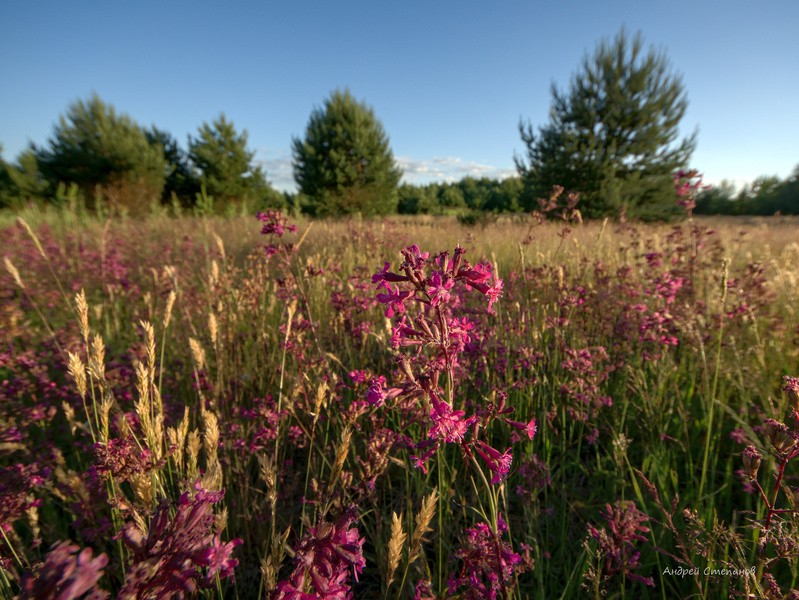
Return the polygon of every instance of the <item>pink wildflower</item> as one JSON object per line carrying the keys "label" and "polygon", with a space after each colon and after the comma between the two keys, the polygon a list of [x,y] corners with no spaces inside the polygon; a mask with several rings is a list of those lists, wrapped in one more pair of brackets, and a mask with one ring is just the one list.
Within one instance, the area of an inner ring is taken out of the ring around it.
{"label": "pink wildflower", "polygon": [[98,587],[97,583],[104,575],[103,570],[108,562],[108,557],[103,553],[94,558],[91,547],[80,550],[79,546],[63,541],[55,544],[47,556],[44,563],[36,570],[34,575],[27,575],[22,578],[19,600],[42,600],[54,598],[66,600],[81,598],[88,600],[100,600],[108,597],[108,593]]}
{"label": "pink wildflower", "polygon": [[603,573],[609,576],[619,574],[650,587],[654,587],[654,580],[650,577],[644,577],[634,572],[640,567],[640,553],[636,548],[636,543],[647,541],[643,534],[650,530],[645,524],[649,521],[649,517],[637,509],[633,501],[618,501],[613,505],[606,505],[605,511],[601,513],[607,524],[607,529],[603,528],[599,529],[589,524],[588,529],[589,535],[597,541],[598,549],[605,562]]}
{"label": "pink wildflower", "polygon": [[132,522],[127,523],[121,532],[121,539],[131,551],[132,564],[126,573],[125,584],[120,593],[120,597],[181,597],[194,593],[201,587],[213,587],[217,577],[223,578],[232,576],[238,560],[231,558],[234,547],[242,542],[239,538],[223,545],[214,531],[215,517],[212,506],[223,498],[225,491],[213,492],[204,490],[197,482],[194,494],[185,493],[180,497],[173,517],[168,504],[161,504],[151,521],[147,532],[143,532]]}
{"label": "pink wildflower", "polygon": [[430,299],[430,304],[435,307],[442,303],[447,303],[450,298],[450,290],[455,286],[455,281],[439,271],[435,271],[430,278],[430,283],[427,289],[427,293]]}
{"label": "pink wildflower", "polygon": [[454,554],[462,563],[461,569],[457,576],[451,574],[448,583],[448,590],[451,595],[460,592],[460,597],[464,600],[494,600],[499,597],[506,597],[508,588],[514,587],[516,573],[530,567],[530,561],[524,561],[502,537],[509,529],[500,514],[497,520],[497,529],[495,533],[487,523],[480,523],[467,530],[467,540]]}
{"label": "pink wildflower", "polygon": [[275,600],[310,600],[314,599],[337,600],[346,600],[352,597],[349,580],[350,572],[354,574],[356,581],[366,564],[362,552],[364,538],[359,536],[357,528],[352,526],[358,517],[356,507],[350,507],[335,524],[323,521],[316,527],[312,527],[296,549],[294,558],[295,568],[288,580],[281,581],[278,585]]}
{"label": "pink wildflower", "polygon": [[509,473],[512,462],[512,456],[510,448],[502,453],[485,443],[479,440],[475,442],[475,450],[483,459],[489,469],[493,474],[491,481],[492,484],[497,484],[505,480]]}
{"label": "pink wildflower", "polygon": [[385,312],[385,316],[390,318],[396,313],[405,313],[405,308],[404,301],[414,293],[410,291],[401,291],[398,289],[394,289],[388,283],[384,286],[388,292],[384,294],[382,293],[376,295],[376,298],[380,303],[388,305]]}
{"label": "pink wildflower", "polygon": [[465,412],[461,410],[453,410],[451,406],[446,402],[438,399],[434,394],[431,394],[432,408],[430,413],[430,417],[433,423],[428,433],[429,438],[443,441],[446,443],[456,443],[461,442],[471,426],[476,420],[475,416],[463,419]]}

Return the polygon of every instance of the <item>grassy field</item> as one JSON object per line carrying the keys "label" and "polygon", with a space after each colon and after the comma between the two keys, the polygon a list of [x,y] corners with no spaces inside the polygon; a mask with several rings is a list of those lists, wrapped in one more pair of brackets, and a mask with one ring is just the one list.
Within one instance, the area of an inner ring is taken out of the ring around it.
{"label": "grassy field", "polygon": [[173,595],[240,598],[647,598],[794,597],[797,578],[799,475],[794,464],[799,424],[799,320],[795,306],[799,281],[798,221],[789,219],[696,219],[674,225],[538,222],[526,216],[470,228],[446,218],[295,222],[277,213],[238,219],[95,220],[67,212],[0,217],[0,434],[0,592],[5,597],[80,597],[161,598]]}

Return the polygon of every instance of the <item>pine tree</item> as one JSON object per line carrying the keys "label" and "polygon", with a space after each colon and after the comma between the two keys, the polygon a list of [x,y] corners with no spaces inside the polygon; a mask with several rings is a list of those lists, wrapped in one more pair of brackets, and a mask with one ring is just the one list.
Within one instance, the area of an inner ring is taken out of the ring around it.
{"label": "pine tree", "polygon": [[247,132],[237,133],[233,124],[223,114],[211,124],[205,123],[199,128],[197,137],[189,140],[189,157],[199,174],[199,182],[205,186],[206,193],[216,201],[225,204],[235,201],[255,200],[260,202],[264,197],[274,193],[268,183],[262,168],[253,163],[255,152],[247,148]]}
{"label": "pine tree", "polygon": [[90,205],[98,192],[112,204],[134,211],[140,211],[159,201],[164,183],[166,167],[162,149],[149,143],[142,128],[127,115],[117,113],[113,106],[106,104],[95,94],[87,101],[78,101],[69,106],[66,116],[61,116],[47,147],[34,149],[42,175],[54,190],[59,183],[76,183],[80,188]]}
{"label": "pine tree", "polygon": [[354,99],[348,90],[342,92],[337,90],[325,101],[324,107],[313,110],[308,124],[304,140],[293,138],[294,175],[301,194],[305,196],[312,212],[318,215],[333,216],[359,213],[365,216],[396,212],[398,198],[397,188],[401,175],[390,148],[387,136],[372,108]]}
{"label": "pine tree", "polygon": [[187,154],[180,146],[178,142],[172,134],[154,126],[145,132],[147,138],[150,144],[161,146],[166,161],[165,182],[162,197],[162,203],[171,203],[172,193],[176,196],[181,204],[185,206],[190,206],[194,204],[196,195],[200,190],[200,183],[192,168]]}
{"label": "pine tree", "polygon": [[642,35],[636,34],[631,41],[623,28],[611,42],[601,41],[592,57],[586,56],[580,70],[573,76],[568,93],[561,92],[553,83],[550,121],[536,132],[530,124],[519,124],[521,137],[526,146],[526,158],[516,157],[517,168],[525,183],[525,204],[527,209],[535,207],[536,199],[548,196],[553,186],[558,185],[581,194],[580,209],[585,216],[596,217],[623,213],[642,218],[666,218],[678,214],[672,180],[674,171],[687,165],[695,145],[696,133],[678,142],[679,124],[686,112],[688,101],[681,78],[670,72],[670,64],[666,56],[651,49],[644,55]]}

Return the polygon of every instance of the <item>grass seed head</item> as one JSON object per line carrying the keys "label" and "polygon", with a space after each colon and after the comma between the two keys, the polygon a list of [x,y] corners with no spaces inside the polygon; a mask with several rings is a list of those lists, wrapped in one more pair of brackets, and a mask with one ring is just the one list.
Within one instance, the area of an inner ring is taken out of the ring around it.
{"label": "grass seed head", "polygon": [[412,538],[411,547],[409,557],[409,564],[413,563],[419,556],[422,542],[427,541],[423,538],[425,534],[432,531],[430,524],[435,514],[436,506],[438,499],[438,493],[436,488],[427,496],[423,500],[421,508],[415,519],[415,526]]}
{"label": "grass seed head", "polygon": [[18,271],[9,258],[6,256],[4,259],[4,265],[6,269],[13,279],[17,286],[21,289],[25,289],[25,286],[21,279],[20,275]]}
{"label": "grass seed head", "polygon": [[403,529],[400,517],[394,512],[392,515],[392,520],[391,535],[388,546],[388,581],[387,585],[391,585],[396,570],[401,560],[402,552],[407,536]]}
{"label": "grass seed head", "polygon": [[69,362],[68,360],[68,371],[75,381],[76,387],[81,399],[85,400],[87,392],[87,383],[85,366],[79,356],[68,351]]}
{"label": "grass seed head", "polygon": [[76,306],[78,313],[80,329],[84,342],[88,344],[89,335],[88,305],[85,294],[85,291],[82,289],[75,297]]}

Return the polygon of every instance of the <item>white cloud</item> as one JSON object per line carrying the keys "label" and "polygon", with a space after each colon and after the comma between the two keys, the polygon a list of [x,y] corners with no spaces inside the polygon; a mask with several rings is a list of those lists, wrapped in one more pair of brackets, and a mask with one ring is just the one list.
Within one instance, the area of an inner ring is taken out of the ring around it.
{"label": "white cloud", "polygon": [[[396,158],[396,162],[403,172],[402,182],[420,185],[436,182],[456,182],[468,176],[478,178],[485,177],[495,179],[503,179],[517,175],[516,169],[491,166],[453,156],[417,159],[405,156]],[[297,190],[293,175],[292,159],[288,151],[260,149],[256,161],[266,172],[267,178],[277,190],[292,192]]]}
{"label": "white cloud", "polygon": [[262,149],[257,152],[255,163],[259,165],[265,170],[267,178],[274,188],[280,191],[287,191],[291,192],[296,191],[296,186],[293,175],[292,158],[286,151],[275,151]]}
{"label": "white cloud", "polygon": [[427,159],[416,159],[408,157],[398,157],[397,162],[404,172],[403,181],[412,184],[425,184],[439,181],[450,182],[458,181],[465,177],[470,176],[478,178],[485,177],[496,179],[503,179],[517,174],[515,169],[504,168],[487,165],[450,156],[451,157],[435,157]]}

